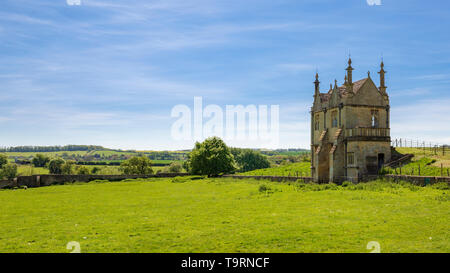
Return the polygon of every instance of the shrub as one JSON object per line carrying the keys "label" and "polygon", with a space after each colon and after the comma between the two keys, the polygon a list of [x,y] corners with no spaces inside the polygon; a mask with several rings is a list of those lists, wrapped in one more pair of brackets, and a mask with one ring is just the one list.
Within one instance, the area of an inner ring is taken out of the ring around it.
{"label": "shrub", "polygon": [[190,179],[186,177],[182,177],[178,176],[173,178],[172,178],[171,182],[174,183],[184,183],[189,181]]}
{"label": "shrub", "polygon": [[76,169],[77,174],[84,175],[89,175],[90,173],[89,169],[87,167],[83,166],[78,166]]}
{"label": "shrub", "polygon": [[339,187],[335,184],[333,183],[329,183],[324,185],[323,184],[323,189],[328,190],[337,190],[338,188]]}
{"label": "shrub", "polygon": [[259,192],[264,192],[264,193],[271,190],[271,188],[269,186],[265,184],[261,184],[259,187]]}
{"label": "shrub", "polygon": [[63,159],[59,158],[54,158],[56,159],[52,159],[48,164],[48,168],[50,173],[53,174],[62,174],[62,167],[65,162]]}
{"label": "shrub", "polygon": [[96,174],[100,172],[101,170],[101,168],[97,167],[93,167],[91,171],[92,174]]}
{"label": "shrub", "polygon": [[180,173],[184,170],[183,169],[182,165],[178,162],[172,162],[169,167],[168,170],[171,173]]}
{"label": "shrub", "polygon": [[450,185],[448,183],[444,182],[439,182],[434,184],[433,183],[432,188],[443,190],[450,190]]}
{"label": "shrub", "polygon": [[347,187],[355,185],[351,182],[349,181],[344,181],[341,186],[343,187]]}
{"label": "shrub", "polygon": [[70,175],[74,173],[74,169],[75,163],[74,161],[66,161],[61,167],[61,173],[63,174]]}

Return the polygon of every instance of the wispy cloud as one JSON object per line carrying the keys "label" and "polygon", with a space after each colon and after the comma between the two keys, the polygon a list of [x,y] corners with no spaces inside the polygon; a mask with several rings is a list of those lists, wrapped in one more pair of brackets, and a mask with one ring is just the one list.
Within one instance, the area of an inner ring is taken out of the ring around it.
{"label": "wispy cloud", "polygon": [[411,79],[418,80],[435,81],[450,80],[450,73],[448,74],[442,74],[440,73],[438,74],[421,75],[417,76],[411,77]]}
{"label": "wispy cloud", "polygon": [[51,21],[30,16],[21,14],[13,13],[0,12],[0,21],[9,21],[17,23],[32,24],[51,25],[55,25]]}
{"label": "wispy cloud", "polygon": [[389,95],[392,97],[402,97],[415,96],[419,96],[426,95],[431,93],[431,90],[428,88],[420,87],[416,87],[418,88],[415,88],[403,90],[389,92]]}

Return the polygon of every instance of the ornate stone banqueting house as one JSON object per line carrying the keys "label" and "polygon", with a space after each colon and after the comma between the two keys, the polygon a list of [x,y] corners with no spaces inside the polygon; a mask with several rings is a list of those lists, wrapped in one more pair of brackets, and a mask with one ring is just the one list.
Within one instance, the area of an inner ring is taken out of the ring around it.
{"label": "ornate stone banqueting house", "polygon": [[349,59],[344,85],[338,86],[336,79],[334,86],[330,85],[329,91],[325,93],[320,93],[319,86],[319,77],[316,72],[314,101],[311,111],[311,173],[315,182],[329,182],[356,181],[367,175],[377,174],[382,165],[391,159],[389,98],[386,92],[384,65],[381,61],[380,80],[379,88],[372,80],[369,71],[367,78],[354,82],[352,76],[353,71],[351,58]]}

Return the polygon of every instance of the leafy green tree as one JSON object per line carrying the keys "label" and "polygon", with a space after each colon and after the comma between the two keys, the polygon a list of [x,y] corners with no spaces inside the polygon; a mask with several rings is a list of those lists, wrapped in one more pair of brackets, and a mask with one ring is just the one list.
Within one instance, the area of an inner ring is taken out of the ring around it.
{"label": "leafy green tree", "polygon": [[120,165],[120,169],[124,174],[131,175],[146,175],[153,174],[153,170],[151,166],[152,165],[151,161],[148,157],[142,156],[135,156],[125,161]]}
{"label": "leafy green tree", "polygon": [[194,148],[189,155],[189,169],[192,174],[207,175],[210,177],[217,176],[221,174],[232,173],[235,169],[235,162],[230,150],[226,145],[220,138],[216,137],[210,137],[202,143],[197,142]]}
{"label": "leafy green tree", "polygon": [[44,155],[45,154],[37,154],[32,160],[32,164],[36,167],[45,167],[46,165],[50,160],[50,158],[49,157]]}
{"label": "leafy green tree", "polygon": [[245,149],[240,152],[235,158],[235,159],[239,166],[241,171],[246,172],[258,169],[270,168],[270,163],[267,158],[267,157],[263,155],[259,152],[249,149]]}
{"label": "leafy green tree", "polygon": [[62,174],[62,167],[65,163],[65,161],[63,159],[59,158],[54,158],[56,159],[52,159],[48,164],[48,168],[50,173],[53,174]]}
{"label": "leafy green tree", "polygon": [[18,171],[17,165],[15,164],[9,163],[9,164],[2,165],[4,166],[0,169],[0,177],[5,177],[8,179],[12,179],[16,177],[17,177]]}
{"label": "leafy green tree", "polygon": [[188,160],[184,161],[182,165],[185,170],[189,173],[190,173],[190,164]]}
{"label": "leafy green tree", "polygon": [[184,170],[183,169],[182,165],[178,162],[172,162],[169,167],[169,172],[172,173],[180,173]]}
{"label": "leafy green tree", "polygon": [[2,154],[0,154],[0,168],[1,168],[8,163],[8,157],[6,155]]}
{"label": "leafy green tree", "polygon": [[64,174],[69,175],[74,174],[74,170],[75,162],[73,161],[66,161],[61,167],[61,173]]}

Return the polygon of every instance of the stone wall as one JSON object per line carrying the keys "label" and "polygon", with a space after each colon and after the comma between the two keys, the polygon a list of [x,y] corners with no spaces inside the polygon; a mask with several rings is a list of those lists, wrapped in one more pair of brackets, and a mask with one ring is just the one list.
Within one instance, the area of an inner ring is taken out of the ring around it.
{"label": "stone wall", "polygon": [[[182,176],[190,176],[186,173],[161,173],[163,174],[151,175],[45,175],[21,176],[12,180],[0,180],[0,189],[19,187],[26,186],[30,188],[77,182],[88,182],[96,180],[121,181],[126,179],[149,178],[160,178]],[[440,182],[450,183],[450,177],[419,176],[403,175],[392,175],[391,174],[383,176],[387,179],[394,181],[406,181],[416,185],[423,186]],[[229,177],[239,179],[245,179],[268,180],[279,182],[285,182],[301,180],[305,182],[311,182],[313,181],[312,177],[280,176],[255,176],[233,175],[225,175],[222,177]],[[381,177],[375,176],[371,177],[367,176],[361,181],[374,180]]]}
{"label": "stone wall", "polygon": [[312,182],[312,177],[305,177],[285,176],[252,176],[234,175],[225,175],[222,177],[229,177],[239,179],[244,179],[269,180],[278,182],[289,181],[293,181],[302,180],[305,182]]}
{"label": "stone wall", "polygon": [[61,184],[77,182],[88,182],[96,180],[121,181],[126,179],[149,178],[162,178],[167,177],[186,176],[190,175],[186,173],[161,173],[156,175],[42,175],[24,176],[20,176],[12,180],[6,180],[0,181],[0,189],[5,188],[12,188],[17,187],[26,186],[30,188],[35,187],[47,186]]}

